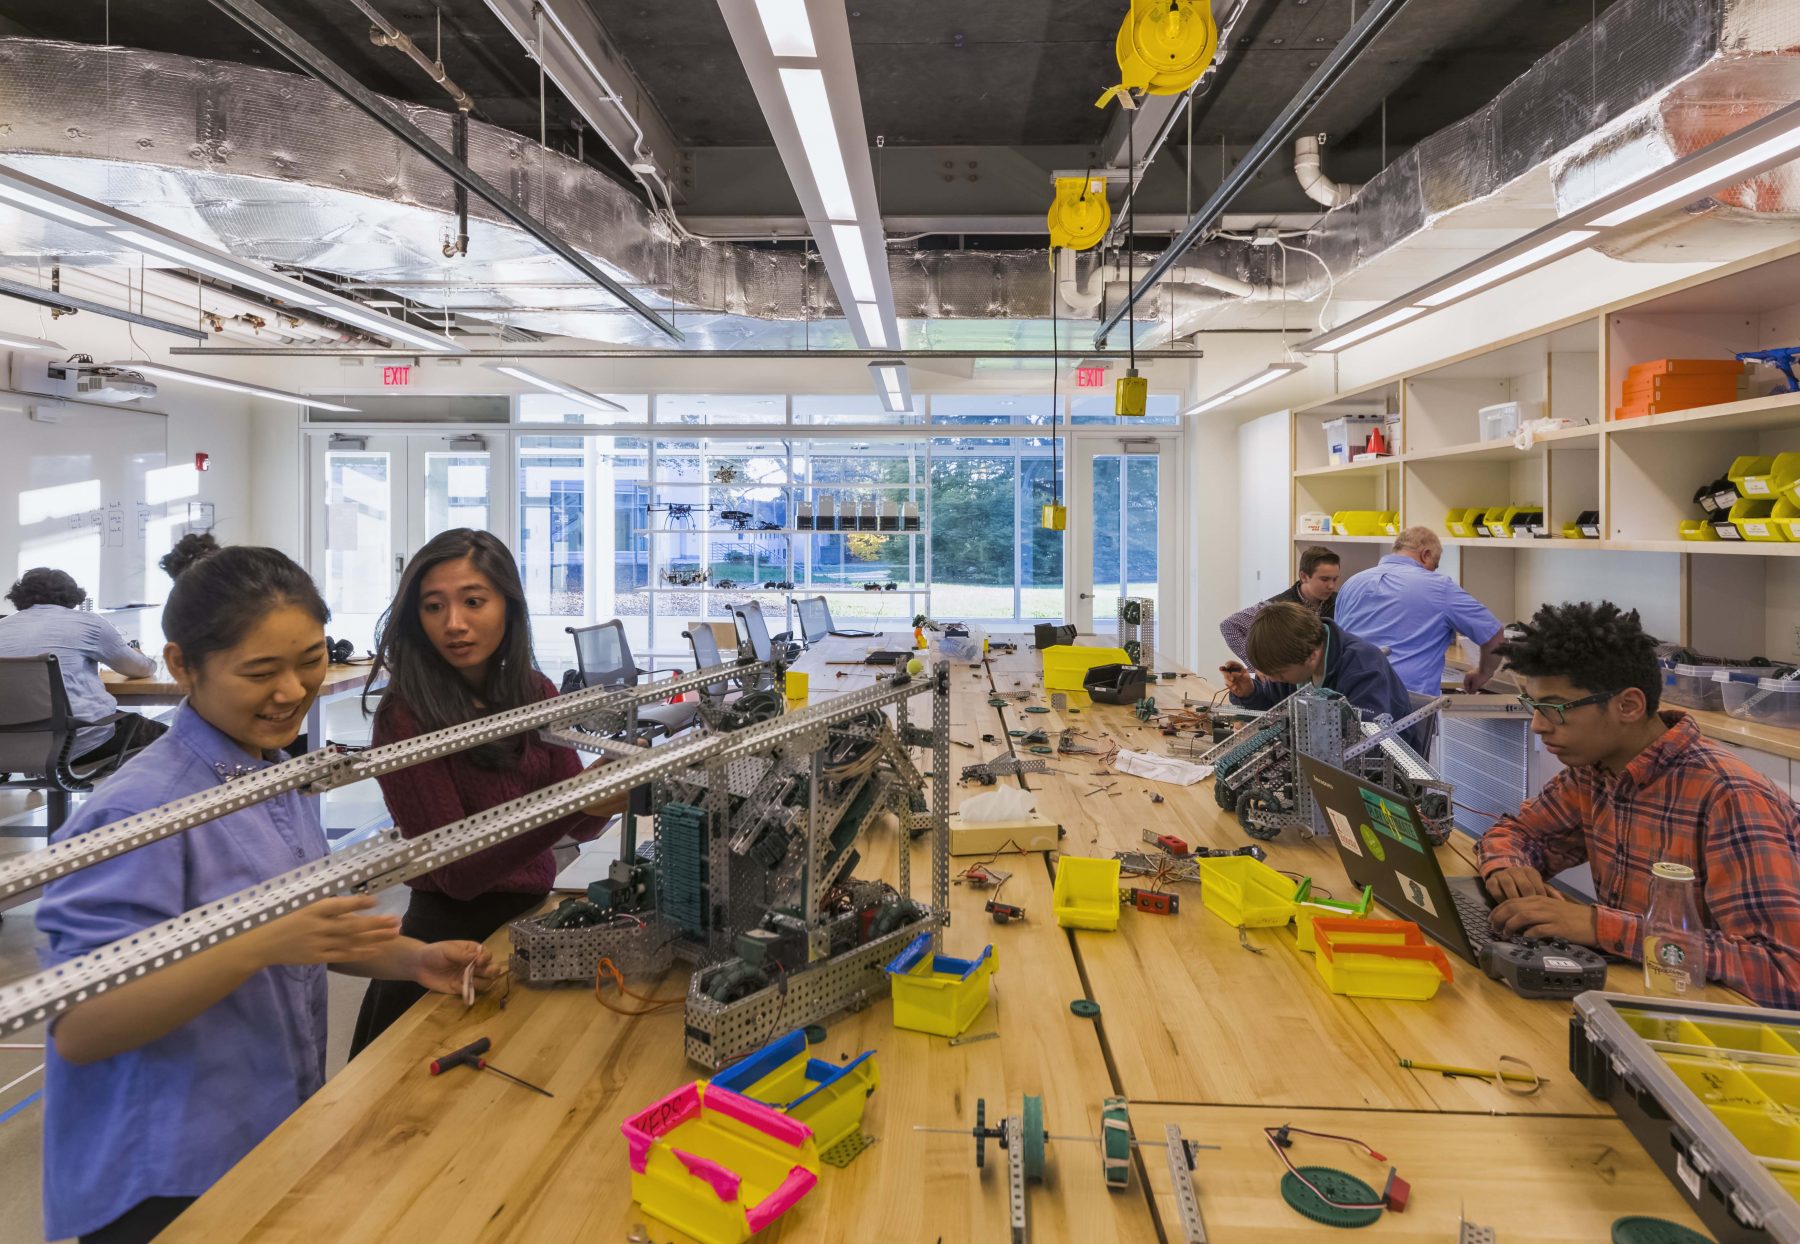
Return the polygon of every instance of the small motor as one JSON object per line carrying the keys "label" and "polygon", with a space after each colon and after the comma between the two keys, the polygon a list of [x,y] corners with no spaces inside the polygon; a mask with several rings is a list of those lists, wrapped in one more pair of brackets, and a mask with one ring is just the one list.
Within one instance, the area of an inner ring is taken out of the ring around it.
{"label": "small motor", "polygon": [[1568,1000],[1586,991],[1604,989],[1606,981],[1606,960],[1590,948],[1559,939],[1522,938],[1497,939],[1486,944],[1479,954],[1481,965],[1488,976],[1501,981],[1523,998]]}
{"label": "small motor", "polygon": [[991,916],[994,923],[1004,925],[1013,920],[1023,921],[1025,917],[1025,911],[1023,907],[991,900],[985,904],[985,909]]}

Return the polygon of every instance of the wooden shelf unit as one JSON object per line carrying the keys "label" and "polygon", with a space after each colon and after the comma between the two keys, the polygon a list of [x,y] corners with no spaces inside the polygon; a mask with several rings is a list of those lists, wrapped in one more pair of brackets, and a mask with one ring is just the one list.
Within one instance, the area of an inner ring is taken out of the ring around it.
{"label": "wooden shelf unit", "polygon": [[[1603,594],[1640,608],[1657,635],[1718,655],[1800,660],[1800,542],[1682,542],[1677,525],[1703,514],[1692,498],[1697,488],[1725,474],[1736,456],[1800,451],[1800,398],[1770,366],[1755,368],[1746,400],[1619,421],[1610,419],[1631,365],[1665,357],[1729,358],[1736,352],[1800,344],[1800,246],[1789,245],[1763,261],[1736,264],[1293,411],[1290,525],[1295,552],[1313,542],[1341,549],[1347,575],[1373,562],[1389,538],[1309,535],[1298,530],[1299,514],[1345,510],[1399,511],[1401,526],[1426,525],[1446,537],[1446,565],[1504,618],[1525,617],[1543,601]],[[1451,507],[1541,503],[1554,539],[1449,539],[1444,518]],[[1323,424],[1341,414],[1390,412],[1394,456],[1377,462],[1327,465]],[[1543,414],[1577,421],[1574,426],[1539,435],[1526,451],[1506,441],[1480,441],[1479,408],[1507,401],[1525,402],[1527,419]],[[1564,539],[1559,532],[1585,510],[1600,512],[1602,539]],[[1563,554],[1614,554],[1603,562]]]}

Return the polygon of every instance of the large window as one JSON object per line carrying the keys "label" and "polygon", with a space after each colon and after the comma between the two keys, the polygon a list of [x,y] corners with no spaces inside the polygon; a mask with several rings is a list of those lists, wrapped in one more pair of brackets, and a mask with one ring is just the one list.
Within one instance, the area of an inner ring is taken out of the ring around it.
{"label": "large window", "polygon": [[945,617],[989,621],[1060,620],[1064,613],[1063,533],[1042,529],[1041,507],[1054,499],[1052,446],[1048,437],[990,438],[941,438],[931,441],[930,471],[931,539],[931,608]]}

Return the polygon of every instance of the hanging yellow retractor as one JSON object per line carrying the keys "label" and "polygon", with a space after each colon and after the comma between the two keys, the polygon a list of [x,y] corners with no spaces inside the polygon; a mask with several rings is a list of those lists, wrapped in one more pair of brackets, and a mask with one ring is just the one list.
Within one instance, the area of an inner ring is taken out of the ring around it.
{"label": "hanging yellow retractor", "polygon": [[1104,108],[1116,97],[1127,108],[1134,106],[1133,92],[1163,95],[1179,94],[1191,87],[1214,60],[1219,35],[1208,0],[1131,0],[1130,10],[1118,32],[1115,49],[1122,80],[1100,97],[1096,106]]}
{"label": "hanging yellow retractor", "polygon": [[1090,249],[1105,237],[1112,219],[1104,177],[1057,177],[1054,182],[1055,196],[1047,214],[1047,223],[1052,248],[1068,248],[1078,251]]}

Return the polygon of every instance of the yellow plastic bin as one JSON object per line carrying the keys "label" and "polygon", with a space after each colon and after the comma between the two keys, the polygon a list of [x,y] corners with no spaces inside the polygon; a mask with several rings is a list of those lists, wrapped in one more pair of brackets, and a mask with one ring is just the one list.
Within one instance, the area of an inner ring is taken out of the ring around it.
{"label": "yellow plastic bin", "polygon": [[1207,908],[1226,922],[1240,928],[1277,927],[1294,919],[1296,897],[1300,884],[1260,861],[1246,855],[1197,859],[1202,888],[1202,901]]}
{"label": "yellow plastic bin", "polygon": [[1085,694],[1085,674],[1093,667],[1110,664],[1132,664],[1130,656],[1121,648],[1078,645],[1057,645],[1042,650],[1043,666],[1043,681],[1046,692],[1057,691]]}
{"label": "yellow plastic bin", "polygon": [[1726,475],[1736,487],[1740,498],[1771,501],[1779,495],[1774,473],[1776,460],[1773,456],[1741,455],[1734,459]]}
{"label": "yellow plastic bin", "polygon": [[1445,525],[1450,535],[1460,538],[1474,538],[1482,534],[1479,530],[1486,512],[1485,507],[1455,507],[1447,511]]}
{"label": "yellow plastic bin", "polygon": [[1786,541],[1800,542],[1800,505],[1783,495],[1772,508],[1770,517]]}
{"label": "yellow plastic bin", "polygon": [[1682,520],[1679,525],[1679,536],[1681,540],[1698,542],[1719,541],[1721,538],[1710,520]]}
{"label": "yellow plastic bin", "polygon": [[1398,511],[1388,511],[1383,514],[1383,534],[1397,536],[1400,530],[1400,517]]}
{"label": "yellow plastic bin", "polygon": [[1427,945],[1420,929],[1413,922],[1316,919],[1313,924],[1317,947],[1315,963],[1326,986],[1334,992],[1348,996],[1421,1001],[1434,997],[1441,983],[1453,980],[1452,969],[1441,947]]}
{"label": "yellow plastic bin", "polygon": [[1512,530],[1510,524],[1510,516],[1514,511],[1515,507],[1500,505],[1488,507],[1483,515],[1478,534],[1489,538],[1508,539],[1512,537]]}
{"label": "yellow plastic bin", "polygon": [[1773,520],[1774,500],[1743,497],[1730,508],[1729,519],[1744,540],[1755,542],[1779,542],[1784,539],[1783,528]]}
{"label": "yellow plastic bin", "polygon": [[1772,465],[1772,474],[1775,487],[1783,498],[1800,507],[1800,452],[1785,452],[1775,456]]}
{"label": "yellow plastic bin", "polygon": [[953,1038],[965,1032],[989,1003],[989,983],[998,964],[990,943],[974,961],[930,953],[931,933],[920,933],[885,968],[891,983],[894,1026]]}
{"label": "yellow plastic bin", "polygon": [[1120,860],[1077,857],[1064,855],[1057,860],[1053,896],[1053,910],[1060,927],[1112,931],[1116,930],[1120,912]]}
{"label": "yellow plastic bin", "polygon": [[1319,898],[1312,894],[1310,879],[1305,879],[1296,894],[1294,920],[1298,949],[1309,954],[1316,950],[1314,922],[1321,919],[1366,920],[1371,910],[1373,894],[1372,886],[1365,886],[1359,901],[1353,903]]}
{"label": "yellow plastic bin", "polygon": [[804,1030],[795,1029],[721,1071],[710,1080],[712,1086],[728,1089],[781,1112],[812,1128],[816,1146],[823,1154],[860,1129],[867,1100],[880,1083],[872,1050],[863,1052],[847,1065],[810,1057]]}
{"label": "yellow plastic bin", "polygon": [[1388,519],[1387,512],[1367,510],[1346,510],[1333,513],[1333,533],[1342,536],[1377,536],[1385,533]]}

